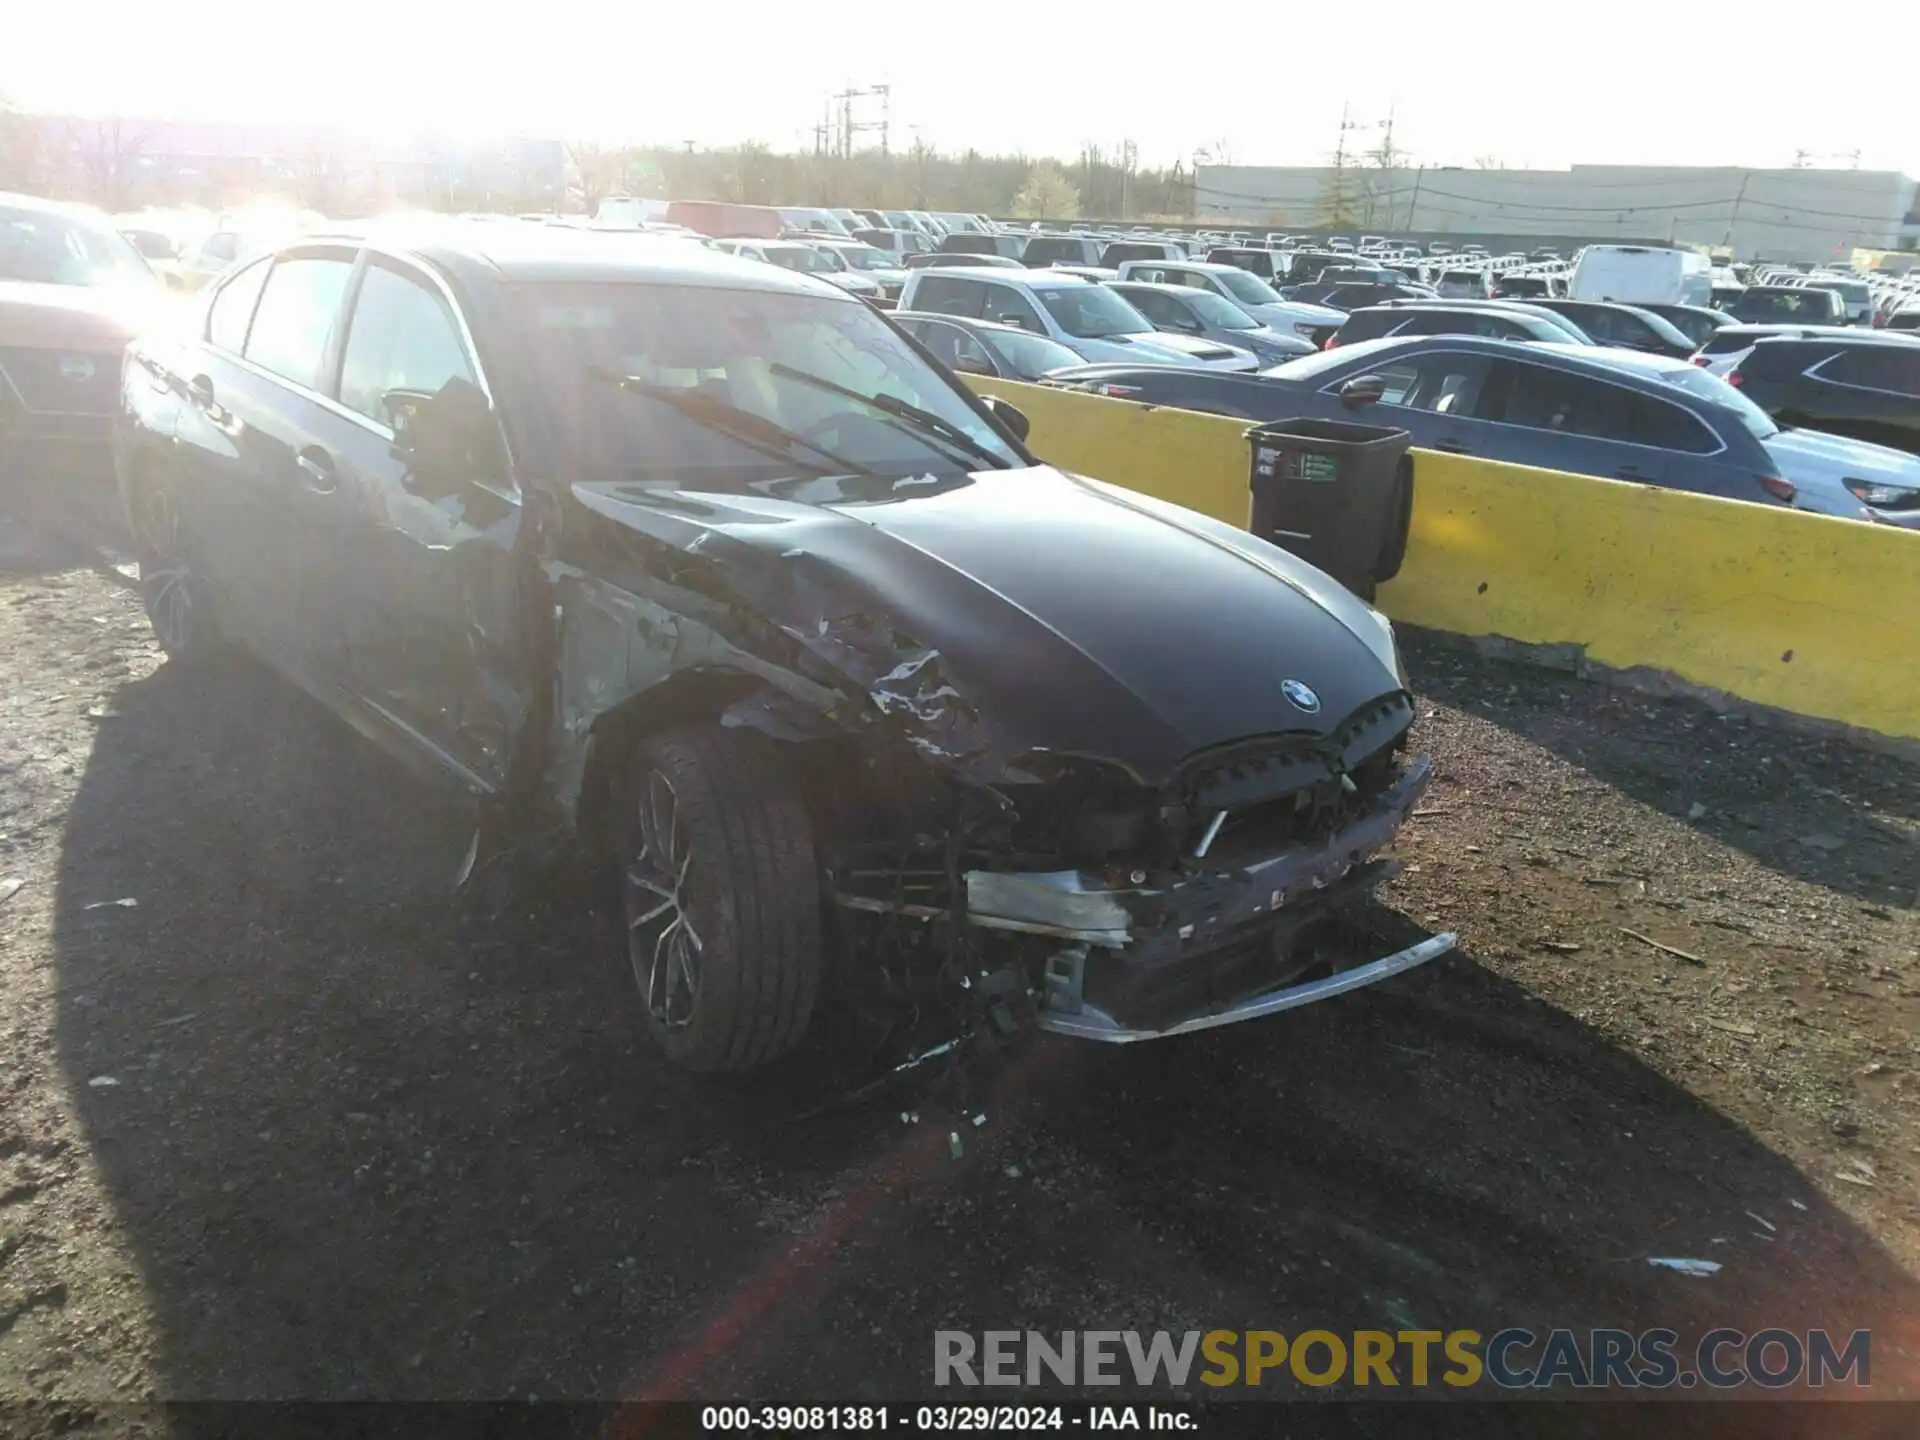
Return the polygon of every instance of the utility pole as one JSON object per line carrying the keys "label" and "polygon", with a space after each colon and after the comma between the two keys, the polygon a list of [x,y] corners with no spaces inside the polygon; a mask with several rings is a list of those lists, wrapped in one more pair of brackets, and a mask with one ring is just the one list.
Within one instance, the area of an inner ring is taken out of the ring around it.
{"label": "utility pole", "polygon": [[1747,190],[1751,177],[1751,172],[1743,170],[1739,186],[1731,207],[1729,218],[1722,244],[1729,249],[1733,246],[1733,238],[1739,215],[1741,205]]}
{"label": "utility pole", "polygon": [[1420,189],[1424,174],[1424,164],[1417,168],[1405,229],[1410,233],[1414,232],[1417,228],[1415,219]]}

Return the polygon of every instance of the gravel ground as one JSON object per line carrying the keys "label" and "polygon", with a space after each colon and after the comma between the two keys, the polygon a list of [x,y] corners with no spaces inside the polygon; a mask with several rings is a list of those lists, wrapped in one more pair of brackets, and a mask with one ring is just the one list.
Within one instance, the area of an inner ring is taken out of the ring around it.
{"label": "gravel ground", "polygon": [[[1415,641],[1408,650],[1439,780],[1399,848],[1409,865],[1389,896],[1414,926],[1458,930],[1459,953],[1373,991],[1214,1035],[1120,1050],[1043,1041],[1000,1070],[956,1164],[934,1099],[907,1125],[899,1098],[812,1114],[844,1081],[816,1052],[757,1083],[698,1085],[632,1045],[592,955],[607,929],[580,894],[543,894],[484,924],[444,905],[466,818],[259,667],[241,661],[196,674],[162,662],[123,578],[96,558],[0,518],[0,1398],[47,1400],[47,1429],[121,1429],[153,1399],[308,1397],[918,1396],[927,1390],[935,1328],[1674,1326],[1875,1327],[1875,1393],[1919,1392],[1920,774],[1895,762]],[[1675,1254],[1721,1262],[1708,1281],[1646,1265]]]}

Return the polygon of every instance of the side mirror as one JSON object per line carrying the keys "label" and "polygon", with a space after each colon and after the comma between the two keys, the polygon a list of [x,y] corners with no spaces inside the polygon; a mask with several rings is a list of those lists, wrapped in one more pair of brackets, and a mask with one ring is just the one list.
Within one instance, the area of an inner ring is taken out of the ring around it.
{"label": "side mirror", "polygon": [[1368,374],[1350,379],[1339,388],[1338,395],[1343,406],[1349,409],[1356,409],[1362,406],[1379,402],[1383,397],[1385,390],[1385,382],[1382,376]]}
{"label": "side mirror", "polygon": [[989,363],[983,359],[971,356],[962,356],[955,360],[952,367],[957,373],[993,377],[997,373]]}
{"label": "side mirror", "polygon": [[998,323],[1024,329],[1029,328],[1023,316],[1016,314],[1003,314],[995,317]]}
{"label": "side mirror", "polygon": [[1031,426],[1028,418],[1023,412],[1008,402],[995,396],[981,396],[982,403],[994,418],[1019,441],[1025,443]]}
{"label": "side mirror", "polygon": [[396,433],[390,453],[406,467],[405,482],[409,489],[433,499],[454,492],[470,481],[502,478],[506,467],[492,405],[478,386],[456,376],[435,392],[399,389],[384,392],[381,405]]}

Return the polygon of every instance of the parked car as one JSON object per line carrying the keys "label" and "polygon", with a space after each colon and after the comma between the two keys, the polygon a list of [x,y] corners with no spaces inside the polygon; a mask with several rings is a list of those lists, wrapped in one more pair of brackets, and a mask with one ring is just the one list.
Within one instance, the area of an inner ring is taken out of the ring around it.
{"label": "parked car", "polygon": [[1397,336],[1456,334],[1535,342],[1590,344],[1590,339],[1569,321],[1550,312],[1521,305],[1498,305],[1468,301],[1420,300],[1391,302],[1354,311],[1324,346],[1329,349],[1362,341]]}
{"label": "parked car", "polygon": [[1118,281],[1109,285],[1152,323],[1157,330],[1198,337],[1250,350],[1263,366],[1281,363],[1312,351],[1315,347],[1303,337],[1273,329],[1236,304],[1214,292],[1181,285]]}
{"label": "parked car", "polygon": [[1697,347],[1683,332],[1653,312],[1629,305],[1547,298],[1529,302],[1573,321],[1598,344],[1636,350],[1678,359],[1689,359]]}
{"label": "parked car", "polygon": [[1584,247],[1577,260],[1567,289],[1571,299],[1614,302],[1636,306],[1646,302],[1692,305],[1707,303],[1711,297],[1711,263],[1706,254],[1670,247],[1598,244]]}
{"label": "parked car", "polygon": [[[1716,398],[1704,397],[1675,379],[1636,366],[1634,356],[1604,349],[1515,343],[1466,336],[1372,340],[1297,360],[1250,378],[1111,364],[1058,372],[1046,383],[1147,403],[1210,411],[1258,421],[1298,417],[1364,421],[1407,429],[1418,447],[1767,504],[1790,504],[1797,493],[1766,444],[1778,427],[1723,383]],[[1667,364],[1665,370],[1712,380],[1694,366]]]}
{"label": "parked car", "polygon": [[1683,335],[1696,348],[1705,344],[1720,330],[1736,323],[1730,315],[1708,306],[1655,303],[1643,303],[1635,307],[1665,320]]}
{"label": "parked car", "polygon": [[1080,265],[1096,265],[1103,251],[1102,243],[1088,235],[1064,235],[1043,233],[1026,239],[1018,257],[1024,265],[1034,268],[1065,264]]}
{"label": "parked car", "polygon": [[919,231],[869,227],[853,230],[852,238],[889,254],[901,257],[903,261],[914,254],[933,251],[933,243]]}
{"label": "parked car", "polygon": [[957,232],[941,237],[934,247],[940,253],[971,255],[998,255],[1024,262],[1024,252],[1029,242],[1026,237],[1014,233],[998,232],[990,234],[975,232]]}
{"label": "parked car", "polygon": [[1056,270],[952,270],[917,270],[909,278],[900,302],[900,309],[992,320],[1047,336],[1089,361],[1135,359],[1140,363],[1189,365],[1212,369],[1251,371],[1260,364],[1250,351],[1193,337],[1157,332],[1151,322],[1107,286]]}
{"label": "parked car", "polygon": [[853,269],[834,250],[800,241],[720,240],[715,246],[722,251],[772,264],[788,270],[813,276],[862,299],[879,299],[882,295],[882,287],[876,279]]}
{"label": "parked car", "polygon": [[551,832],[607,866],[625,900],[608,967],[642,1031],[674,1062],[700,1072],[747,1070],[793,1049],[819,1006],[940,1025],[943,1041],[1032,1026],[1118,1041],[1231,1022],[1407,969],[1450,948],[1440,935],[1320,986],[1286,935],[1369,892],[1384,871],[1370,860],[1417,804],[1432,767],[1407,749],[1415,711],[1389,622],[1308,565],[1228,524],[1044,467],[1021,445],[1019,412],[955,385],[872,310],[805,276],[689,247],[607,247],[603,238],[556,228],[461,225],[371,244],[350,235],[288,247],[223,279],[191,340],[142,342],[122,394],[115,450],[156,638],[183,665],[237,641],[396,755],[488,803],[481,846],[530,845]]}
{"label": "parked car", "polygon": [[1202,255],[1206,262],[1232,265],[1245,270],[1270,284],[1286,276],[1286,258],[1267,247],[1237,246],[1210,246]]}
{"label": "parked car", "polygon": [[1920,343],[1883,334],[1875,336],[1770,336],[1762,338],[1729,369],[1726,377],[1783,426],[1828,432],[1920,454]]}
{"label": "parked car", "polygon": [[998,255],[970,255],[925,251],[906,253],[900,257],[907,272],[929,268],[995,268],[1020,269],[1025,268],[1021,261]]}
{"label": "parked car", "polygon": [[1078,354],[1055,341],[1014,326],[956,316],[895,311],[893,320],[953,372],[1035,382],[1050,372],[1084,363]]}
{"label": "parked car", "polygon": [[1493,299],[1492,273],[1483,268],[1466,268],[1452,267],[1440,272],[1436,288],[1440,297],[1454,299]]}
{"label": "parked car", "polygon": [[898,257],[855,240],[818,239],[810,242],[814,248],[834,255],[852,273],[864,276],[878,284],[882,297],[890,301],[897,300],[905,283],[906,271]]}
{"label": "parked car", "polygon": [[827,235],[848,239],[850,232],[843,222],[829,210],[807,207],[778,206],[775,210],[791,232]]}
{"label": "parked car", "polygon": [[1861,332],[1851,327],[1833,326],[1804,326],[1777,324],[1746,324],[1735,322],[1716,331],[1692,357],[1694,363],[1717,375],[1727,376],[1761,339],[1779,336],[1789,336],[1811,339],[1871,340],[1885,338],[1897,340],[1903,337]]}
{"label": "parked car", "polygon": [[1188,258],[1185,247],[1177,242],[1134,238],[1112,240],[1103,248],[1097,262],[1101,268],[1117,269],[1127,262],[1137,260],[1155,260],[1182,261]]}
{"label": "parked car", "polygon": [[1874,306],[1871,291],[1864,280],[1848,277],[1814,276],[1803,283],[1808,286],[1832,291],[1840,297],[1846,314],[1846,323],[1864,327],[1872,325]]}
{"label": "parked car", "polygon": [[1749,286],[1732,304],[1730,312],[1736,320],[1751,323],[1779,323],[1829,325],[1844,325],[1848,319],[1845,303],[1836,291],[1801,286],[1764,284]]}
{"label": "parked car", "polygon": [[1909,304],[1904,307],[1893,311],[1888,315],[1885,325],[1887,331],[1920,331],[1920,304]]}
{"label": "parked car", "polygon": [[104,215],[90,209],[0,192],[0,477],[32,484],[98,480],[103,497],[109,474],[108,425],[117,400],[124,352],[136,329],[160,323],[170,296],[141,255]]}
{"label": "parked car", "polygon": [[1237,266],[1204,262],[1129,261],[1121,267],[1120,278],[1127,281],[1177,285],[1214,292],[1282,335],[1291,334],[1316,347],[1338,328],[1345,316],[1327,308],[1287,299],[1263,280]]}
{"label": "parked car", "polygon": [[1438,298],[1436,292],[1429,287],[1413,283],[1372,284],[1355,282],[1315,282],[1307,285],[1289,288],[1285,293],[1290,303],[1311,305],[1344,313],[1400,299]]}
{"label": "parked car", "polygon": [[1494,278],[1492,289],[1495,298],[1525,300],[1564,297],[1567,293],[1564,281],[1558,276],[1518,273],[1501,275]]}
{"label": "parked car", "polygon": [[668,222],[713,238],[749,238],[778,239],[791,227],[780,211],[770,206],[740,204],[716,201],[688,201],[676,200],[669,203],[665,217]]}

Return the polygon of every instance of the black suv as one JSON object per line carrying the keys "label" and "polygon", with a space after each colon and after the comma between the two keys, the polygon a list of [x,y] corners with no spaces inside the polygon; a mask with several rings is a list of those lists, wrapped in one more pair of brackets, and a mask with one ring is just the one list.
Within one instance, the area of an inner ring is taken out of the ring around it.
{"label": "black suv", "polygon": [[1560,344],[1587,344],[1590,340],[1571,324],[1549,314],[1529,313],[1528,307],[1418,300],[1387,303],[1355,311],[1324,348],[1393,336],[1453,334]]}
{"label": "black suv", "polygon": [[1056,265],[1072,265],[1093,266],[1098,264],[1103,248],[1099,241],[1090,236],[1080,235],[1040,234],[1028,238],[1020,258],[1027,267],[1038,268]]}
{"label": "black suv", "polygon": [[1554,298],[1544,298],[1528,302],[1552,311],[1572,321],[1600,345],[1624,348],[1680,359],[1689,358],[1698,346],[1669,321],[1650,311],[1625,304]]}
{"label": "black suv", "polygon": [[1896,338],[1810,338],[1770,336],[1759,339],[1727,377],[1783,426],[1813,429],[1920,453],[1920,344]]}

